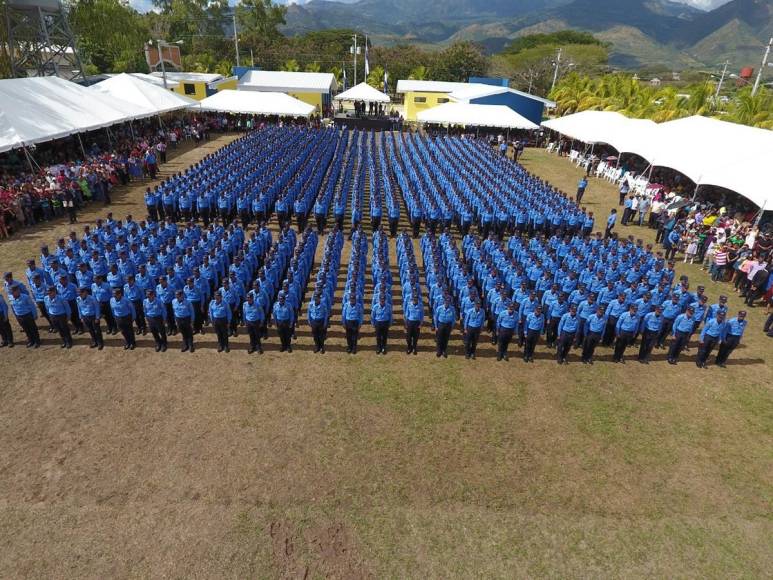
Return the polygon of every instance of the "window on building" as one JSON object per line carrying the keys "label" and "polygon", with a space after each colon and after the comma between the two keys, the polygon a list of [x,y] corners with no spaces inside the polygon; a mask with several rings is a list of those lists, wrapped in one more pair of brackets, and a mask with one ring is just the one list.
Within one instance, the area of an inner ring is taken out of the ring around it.
{"label": "window on building", "polygon": [[440,104],[446,103],[450,102],[450,99],[448,98],[438,98],[437,102]]}
{"label": "window on building", "polygon": [[414,103],[426,103],[426,97],[414,97]]}
{"label": "window on building", "polygon": [[184,90],[184,94],[188,95],[192,95],[196,94],[196,89],[194,84],[192,83],[185,83],[183,84]]}

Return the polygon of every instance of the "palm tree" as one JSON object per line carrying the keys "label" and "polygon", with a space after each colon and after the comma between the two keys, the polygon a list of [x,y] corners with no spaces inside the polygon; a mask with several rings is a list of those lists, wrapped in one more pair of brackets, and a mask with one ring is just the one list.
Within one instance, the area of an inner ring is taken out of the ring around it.
{"label": "palm tree", "polygon": [[312,72],[316,73],[321,71],[321,67],[319,63],[315,61],[306,65],[305,70],[305,72]]}
{"label": "palm tree", "polygon": [[280,70],[291,72],[300,72],[300,66],[296,59],[290,59],[281,64]]}
{"label": "palm tree", "polygon": [[420,65],[411,70],[409,77],[410,80],[426,80],[429,75],[429,71],[427,67],[423,65]]}

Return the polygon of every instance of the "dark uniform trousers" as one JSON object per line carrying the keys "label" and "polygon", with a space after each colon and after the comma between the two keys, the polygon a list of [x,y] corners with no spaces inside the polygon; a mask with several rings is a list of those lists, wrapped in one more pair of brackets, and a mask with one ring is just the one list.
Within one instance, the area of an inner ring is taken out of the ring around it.
{"label": "dark uniform trousers", "polygon": [[229,323],[227,318],[214,318],[212,322],[217,338],[219,348],[224,349],[229,347]]}
{"label": "dark uniform trousers", "polygon": [[178,329],[182,336],[183,342],[183,347],[192,351],[193,349],[193,329],[191,317],[178,318],[175,321]]}
{"label": "dark uniform trousers", "polygon": [[122,316],[120,317],[116,317],[116,324],[119,331],[120,331],[124,338],[126,346],[131,346],[136,345],[135,335],[131,316]]}
{"label": "dark uniform trousers", "polygon": [[347,320],[344,324],[346,333],[347,349],[353,351],[351,352],[356,352],[359,335],[360,324],[355,320]]}
{"label": "dark uniform trousers", "polygon": [[109,302],[100,302],[100,310],[104,317],[106,324],[106,330],[108,334],[113,334],[118,331],[116,322]]}
{"label": "dark uniform trousers", "polygon": [[421,322],[417,321],[406,321],[406,336],[407,348],[408,352],[412,352],[416,350],[418,344],[418,340],[420,333]]}
{"label": "dark uniform trousers", "polygon": [[718,364],[725,364],[727,361],[729,356],[738,345],[740,341],[740,336],[729,334],[720,345],[715,361]]}
{"label": "dark uniform trousers", "polygon": [[557,346],[557,359],[559,362],[567,358],[575,337],[575,333],[562,332],[558,339]]}
{"label": "dark uniform trousers", "polygon": [[616,362],[622,361],[626,348],[634,341],[634,332],[628,331],[621,331],[618,335],[616,339],[613,360]]}
{"label": "dark uniform trousers", "polygon": [[173,307],[171,302],[165,304],[167,315],[166,319],[167,321],[167,333],[174,336],[177,332],[177,328],[176,319],[174,313]]}
{"label": "dark uniform trousers", "polygon": [[262,351],[261,338],[261,327],[262,321],[258,320],[259,321],[245,321],[245,325],[247,330],[250,341],[250,348],[253,350],[258,350]]}
{"label": "dark uniform trousers", "polygon": [[8,318],[4,315],[0,315],[0,339],[2,340],[2,344],[5,345],[13,344],[14,341],[13,336],[13,332]]}
{"label": "dark uniform trousers", "polygon": [[548,326],[546,332],[546,342],[549,347],[553,347],[556,343],[558,335],[558,326],[560,322],[560,317],[551,317],[548,323]]}
{"label": "dark uniform trousers", "polygon": [[167,346],[167,334],[163,318],[161,317],[147,317],[147,322],[150,332],[151,332],[156,344],[159,348]]}
{"label": "dark uniform trousers", "polygon": [[611,346],[615,339],[616,329],[618,318],[610,316],[607,322],[607,325],[605,329],[603,340],[603,346]]}
{"label": "dark uniform trousers", "polygon": [[81,333],[84,331],[84,327],[80,317],[77,302],[76,300],[70,300],[69,305],[71,310],[70,319],[77,333]]}
{"label": "dark uniform trousers", "polygon": [[583,343],[582,360],[587,362],[592,360],[595,350],[597,346],[601,340],[601,333],[597,332],[589,332],[586,336]]}
{"label": "dark uniform trousers", "polygon": [[47,311],[45,304],[45,302],[41,301],[36,302],[39,312],[47,321],[49,325],[49,329],[52,329],[53,327],[52,323]]}
{"label": "dark uniform trousers", "polygon": [[277,324],[277,329],[281,344],[281,351],[288,350],[291,346],[292,326],[289,321],[279,321]]}
{"label": "dark uniform trousers", "polygon": [[481,331],[481,327],[468,327],[467,331],[466,331],[464,336],[465,354],[470,356],[476,354],[477,345]]}
{"label": "dark uniform trousers", "polygon": [[389,228],[391,237],[396,237],[397,233],[399,220],[396,218],[390,217],[389,220]]}
{"label": "dark uniform trousers", "polygon": [[676,332],[671,344],[668,354],[668,359],[677,361],[682,351],[688,344],[691,333],[689,332]]}
{"label": "dark uniform trousers", "polygon": [[326,227],[326,225],[327,219],[325,215],[315,214],[317,229],[318,234],[319,234],[323,233]]}
{"label": "dark uniform trousers", "polygon": [[675,319],[663,318],[663,325],[659,334],[658,333],[657,345],[662,348],[664,347],[666,339],[672,330]]}
{"label": "dark uniform trousers", "polygon": [[388,334],[390,326],[389,322],[376,322],[375,326],[377,349],[377,351],[385,351],[387,347]]}
{"label": "dark uniform trousers", "polygon": [[716,346],[720,341],[719,337],[715,337],[708,335],[706,335],[704,340],[698,351],[697,358],[697,362],[701,365],[705,364],[712,352]]}
{"label": "dark uniform trousers", "polygon": [[52,323],[54,328],[60,335],[65,345],[72,345],[72,338],[71,333],[69,327],[67,318],[65,314],[51,316]]}
{"label": "dark uniform trousers", "polygon": [[92,340],[92,345],[104,346],[104,342],[100,322],[100,320],[94,316],[83,316],[82,320]]}
{"label": "dark uniform trousers", "polygon": [[641,343],[639,351],[638,360],[643,361],[649,361],[653,349],[658,339],[659,332],[650,330],[645,330],[642,334]]}
{"label": "dark uniform trousers", "polygon": [[143,302],[142,300],[136,300],[131,302],[134,306],[136,315],[136,325],[138,329],[141,333],[146,332],[147,326],[144,313]]}
{"label": "dark uniform trousers", "polygon": [[451,323],[440,323],[437,328],[436,333],[436,345],[438,354],[446,354],[451,333],[452,327]]}
{"label": "dark uniform trousers", "polygon": [[528,330],[525,336],[524,357],[528,358],[532,358],[541,333],[537,330]]}
{"label": "dark uniform trousers", "polygon": [[193,332],[196,333],[201,332],[203,322],[202,305],[200,301],[191,301],[190,303],[193,310],[194,315],[192,324]]}
{"label": "dark uniform trousers", "polygon": [[497,352],[499,356],[503,356],[507,354],[508,348],[514,334],[514,329],[503,328],[499,330],[497,338]]}
{"label": "dark uniform trousers", "polygon": [[21,316],[17,316],[17,321],[27,336],[28,343],[40,345],[40,338],[37,326],[33,317],[32,314],[25,314]]}
{"label": "dark uniform trousers", "polygon": [[324,319],[316,320],[312,319],[310,322],[310,325],[315,346],[316,349],[320,349],[324,348],[324,344],[326,336],[326,327]]}

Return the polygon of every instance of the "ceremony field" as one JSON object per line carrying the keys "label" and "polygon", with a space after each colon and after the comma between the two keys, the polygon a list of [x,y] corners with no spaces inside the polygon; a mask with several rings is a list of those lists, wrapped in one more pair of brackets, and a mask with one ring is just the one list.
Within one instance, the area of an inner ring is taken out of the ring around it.
{"label": "ceremony field", "polygon": [[[483,341],[477,361],[465,361],[457,327],[448,359],[436,359],[430,327],[423,328],[419,356],[405,356],[402,328],[394,327],[388,356],[376,356],[369,326],[358,356],[347,356],[340,321],[340,300],[350,244],[345,245],[328,353],[315,356],[308,327],[301,327],[293,354],[279,353],[275,333],[266,344],[266,355],[247,355],[247,338],[241,331],[230,354],[217,354],[214,332],[196,338],[196,354],[179,353],[179,336],[171,339],[169,353],[154,353],[151,336],[140,337],[137,351],[123,351],[119,336],[109,337],[104,351],[89,350],[87,338],[79,337],[73,350],[59,350],[59,341],[44,332],[43,349],[0,349],[0,578],[478,578],[575,577],[769,578],[773,567],[773,342],[762,333],[764,308],[751,309],[745,338],[725,368],[698,369],[694,364],[695,344],[676,367],[667,364],[664,351],[656,351],[651,365],[612,364],[609,349],[601,349],[598,363],[585,367],[573,351],[569,365],[558,365],[542,343],[532,366],[513,355],[509,362],[496,362],[494,347]],[[25,260],[72,229],[61,220],[0,241],[0,266],[23,278]],[[527,150],[522,164],[565,191],[573,194],[581,172],[567,161],[538,150]],[[616,187],[592,178],[584,200],[600,228],[617,199]],[[704,283],[711,302],[728,293],[732,315],[743,306],[728,285],[714,284],[696,266],[678,264],[693,286]],[[110,209],[117,216],[144,216],[143,183],[118,192]],[[201,147],[183,152],[162,168],[162,176],[183,169],[235,138],[221,135]],[[105,207],[93,206],[80,216],[76,231],[106,213]],[[618,233],[654,241],[654,230],[618,227]]]}

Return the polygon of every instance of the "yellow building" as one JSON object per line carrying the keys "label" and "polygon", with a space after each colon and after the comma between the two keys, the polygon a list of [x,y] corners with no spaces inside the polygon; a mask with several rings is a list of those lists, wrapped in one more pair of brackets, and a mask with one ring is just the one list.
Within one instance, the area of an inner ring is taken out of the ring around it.
{"label": "yellow building", "polygon": [[335,76],[331,73],[322,73],[275,71],[247,70],[238,80],[238,90],[243,91],[278,92],[284,93],[297,99],[316,107],[316,113],[320,113],[332,103],[332,94],[337,88]]}
{"label": "yellow building", "polygon": [[[238,80],[235,76],[226,78],[219,74],[209,73],[166,72],[167,84],[167,88],[177,93],[197,100],[201,100],[223,89],[236,89]],[[163,78],[163,73],[159,72],[152,72],[153,77]]]}
{"label": "yellow building", "polygon": [[397,86],[397,93],[404,95],[404,118],[408,121],[416,121],[418,112],[450,102],[450,94],[459,89],[470,86],[466,83],[414,80],[399,80]]}

